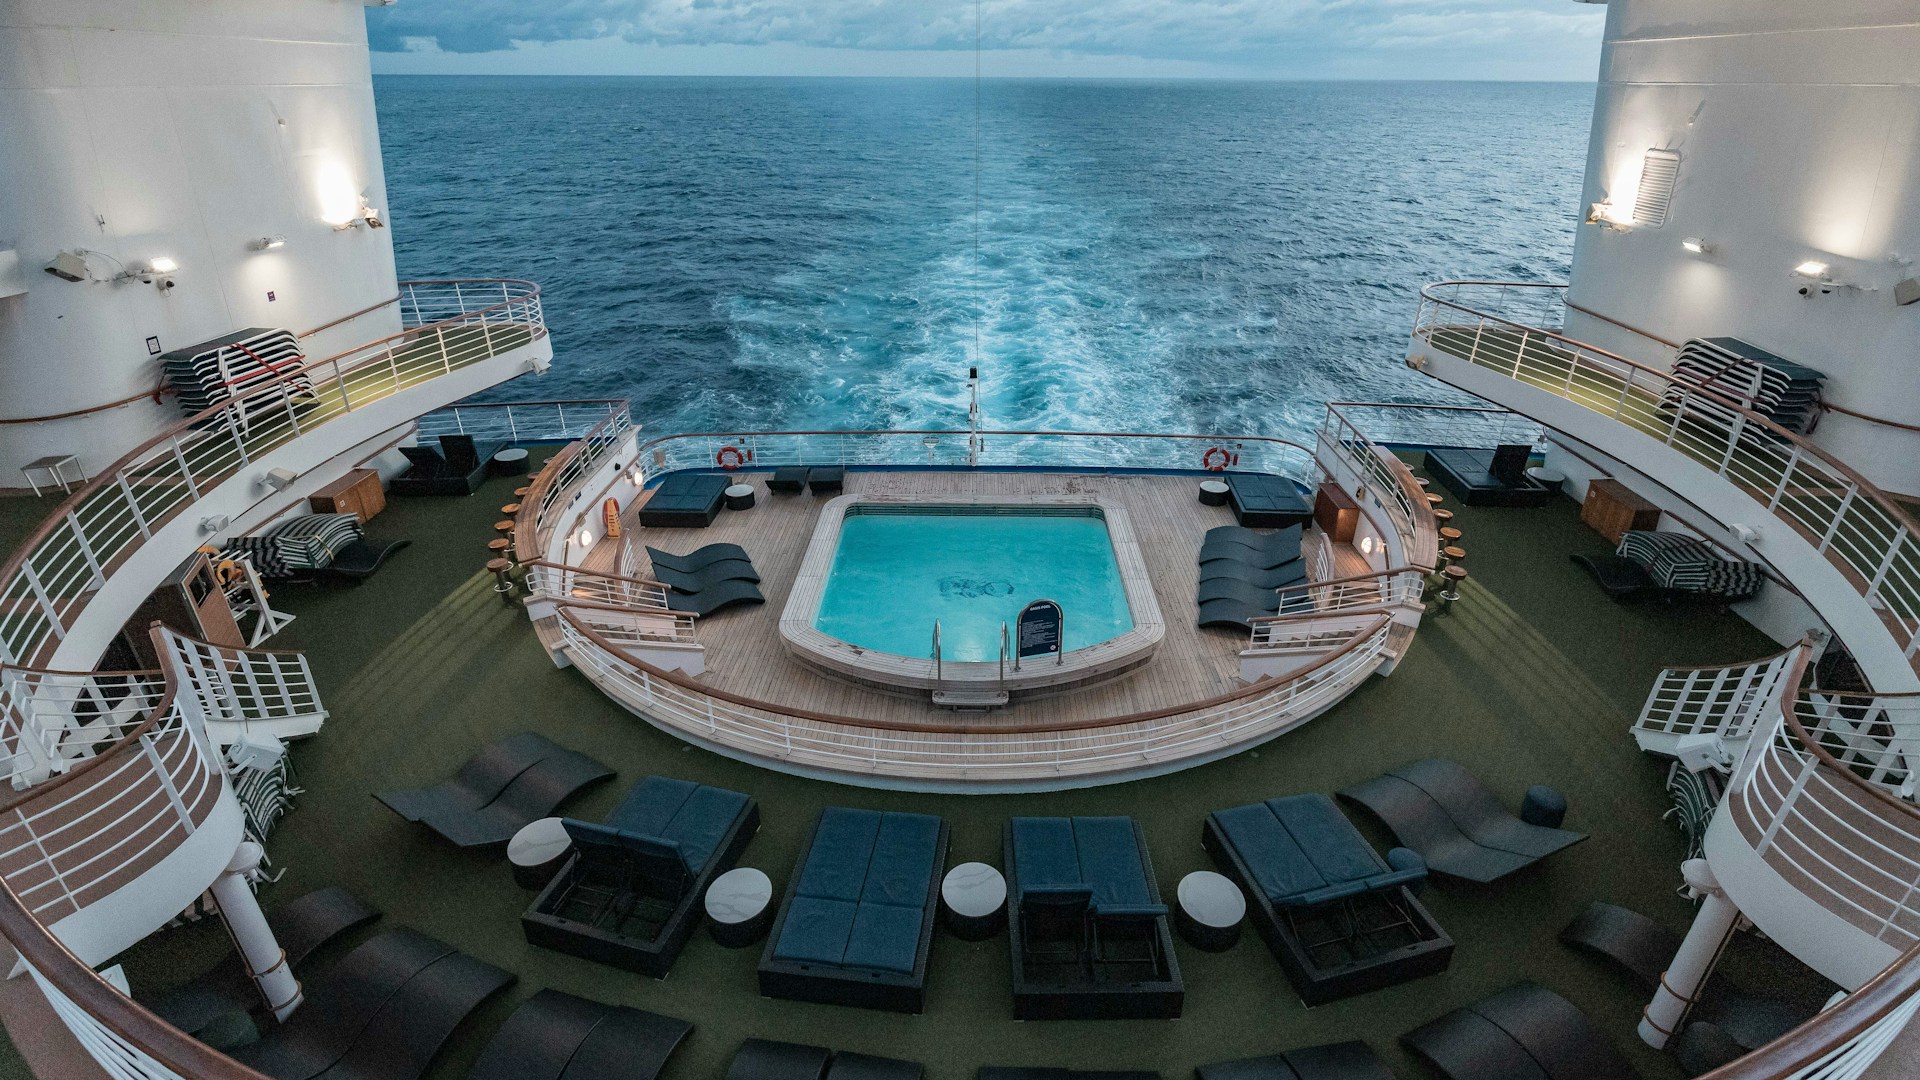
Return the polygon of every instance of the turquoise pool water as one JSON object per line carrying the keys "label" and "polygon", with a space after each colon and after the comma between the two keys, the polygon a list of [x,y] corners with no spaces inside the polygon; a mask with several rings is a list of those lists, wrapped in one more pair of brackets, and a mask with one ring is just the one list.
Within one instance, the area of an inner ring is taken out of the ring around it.
{"label": "turquoise pool water", "polygon": [[829,578],[814,620],[817,630],[872,651],[928,658],[934,621],[941,623],[944,657],[949,660],[992,661],[999,657],[1000,626],[1006,623],[1011,637],[1018,612],[1035,599],[1058,601],[1064,611],[1063,642],[1068,651],[1097,644],[1131,630],[1133,623],[1106,524],[1098,515],[1065,516],[1013,511],[872,512],[855,505],[844,520]]}

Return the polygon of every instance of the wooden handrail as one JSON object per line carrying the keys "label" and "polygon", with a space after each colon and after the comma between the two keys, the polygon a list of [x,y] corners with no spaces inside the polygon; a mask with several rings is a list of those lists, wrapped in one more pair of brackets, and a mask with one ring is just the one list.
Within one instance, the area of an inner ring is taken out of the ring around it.
{"label": "wooden handrail", "polygon": [[1690,665],[1663,665],[1662,672],[1689,672],[1730,670],[1755,667],[1768,663],[1796,650],[1809,643],[1803,640],[1766,656],[1753,660],[1730,664]]}
{"label": "wooden handrail", "polygon": [[[1801,724],[1791,704],[1798,697],[1783,693],[1779,701],[1785,726],[1801,747],[1843,783],[1849,785],[1911,823],[1911,827],[1920,828],[1920,807],[1906,801],[1859,775],[1829,753]],[[1786,678],[1786,685],[1797,688],[1804,682],[1810,662],[1811,648],[1801,650]]]}
{"label": "wooden handrail", "polygon": [[1390,616],[1381,615],[1339,648],[1280,680],[1266,679],[1195,702],[1134,713],[1062,723],[995,724],[991,729],[942,724],[917,724],[879,719],[867,719],[782,706],[700,683],[680,674],[625,655],[619,648],[588,627],[567,616],[564,604],[557,606],[557,614],[600,647],[653,676],[690,691],[749,708],[791,718],[855,728],[942,734],[1031,734],[1059,731],[1076,731],[1147,722],[1182,713],[1203,710],[1268,691],[1311,674],[1343,657],[1392,621]]}
{"label": "wooden handrail", "polygon": [[1920,993],[1920,946],[1915,946],[1840,1002],[1821,1012],[1784,1035],[1730,1063],[1703,1075],[1699,1080],[1782,1080],[1814,1065],[1885,1018],[1916,993]]}
{"label": "wooden handrail", "polygon": [[[392,297],[347,314],[295,335],[302,339],[313,336],[333,327],[358,318],[388,306],[397,304],[401,299],[401,294],[397,293]],[[425,282],[406,282],[401,285],[425,284]]]}
{"label": "wooden handrail", "polygon": [[[664,589],[671,588],[666,584],[650,578],[637,578],[558,563],[542,559],[534,559],[521,564],[527,567],[542,567],[583,576],[594,577],[637,584]],[[556,600],[565,600],[565,597],[555,597]]]}
{"label": "wooden handrail", "polygon": [[698,618],[697,613],[680,611],[664,607],[654,608],[615,604],[581,598],[551,598],[557,608],[580,609],[642,615],[652,617],[667,617],[692,621]]}

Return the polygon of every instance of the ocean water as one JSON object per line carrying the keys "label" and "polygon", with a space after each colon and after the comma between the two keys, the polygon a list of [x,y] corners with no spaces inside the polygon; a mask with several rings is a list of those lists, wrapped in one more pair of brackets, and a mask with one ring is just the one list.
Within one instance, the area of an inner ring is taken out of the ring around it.
{"label": "ocean water", "polygon": [[831,571],[814,621],[817,630],[876,652],[924,657],[930,654],[932,625],[940,622],[944,659],[987,662],[998,658],[1001,625],[1014,632],[1020,611],[1037,599],[1051,599],[1063,607],[1062,646],[1069,651],[1104,642],[1134,627],[1106,523],[1098,518],[1031,515],[959,515],[853,514],[845,518]]}
{"label": "ocean water", "polygon": [[1222,432],[1299,436],[1331,400],[1457,400],[1400,363],[1420,283],[1445,278],[1563,281],[1568,270],[1593,87],[1575,84],[988,81],[977,87],[961,80],[392,77],[374,80],[401,277],[512,276],[540,282],[557,358],[545,379],[494,389],[491,400],[626,396],[651,432],[966,426],[964,376],[970,363],[981,367],[985,427]]}

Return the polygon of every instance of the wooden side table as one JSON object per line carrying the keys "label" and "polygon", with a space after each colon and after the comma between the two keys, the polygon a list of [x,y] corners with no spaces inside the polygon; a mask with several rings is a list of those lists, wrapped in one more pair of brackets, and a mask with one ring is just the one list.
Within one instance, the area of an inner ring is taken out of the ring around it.
{"label": "wooden side table", "polygon": [[1315,523],[1332,543],[1351,543],[1355,535],[1360,514],[1360,509],[1356,501],[1342,488],[1336,484],[1326,483],[1319,486],[1315,495],[1314,516]]}
{"label": "wooden side table", "polygon": [[316,513],[353,513],[364,523],[384,510],[385,504],[384,491],[377,471],[372,469],[356,469],[312,494],[309,499],[310,508]]}
{"label": "wooden side table", "polygon": [[1581,520],[1617,546],[1626,531],[1651,531],[1657,528],[1661,511],[1657,506],[1635,494],[1623,484],[1613,479],[1596,479],[1590,483],[1586,499],[1581,508]]}

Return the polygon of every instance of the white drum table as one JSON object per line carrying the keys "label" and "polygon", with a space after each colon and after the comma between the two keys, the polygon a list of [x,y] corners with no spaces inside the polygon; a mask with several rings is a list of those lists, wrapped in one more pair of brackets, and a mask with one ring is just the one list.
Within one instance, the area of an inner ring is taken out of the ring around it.
{"label": "white drum table", "polygon": [[1525,469],[1525,475],[1552,491],[1558,493],[1563,490],[1563,486],[1567,478],[1565,474],[1559,470],[1541,466],[1536,466]]}
{"label": "white drum table", "polygon": [[561,818],[550,817],[537,820],[521,828],[508,842],[507,855],[516,882],[526,889],[542,889],[561,868],[572,849],[572,840],[565,830]]}
{"label": "white drum table", "polygon": [[1177,887],[1176,925],[1185,941],[1205,951],[1222,951],[1234,945],[1239,939],[1246,912],[1245,898],[1238,886],[1226,876],[1210,871],[1199,871],[1183,876]]}
{"label": "white drum table", "polygon": [[720,875],[710,885],[704,900],[711,935],[718,944],[731,948],[742,948],[760,940],[770,927],[774,913],[772,884],[767,874],[756,868],[738,867]]}
{"label": "white drum table", "polygon": [[1005,925],[1007,888],[1004,876],[993,866],[976,861],[955,865],[944,876],[941,888],[941,911],[946,928],[957,937],[970,941],[984,940],[996,934]]}

